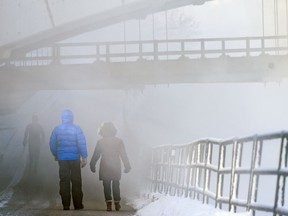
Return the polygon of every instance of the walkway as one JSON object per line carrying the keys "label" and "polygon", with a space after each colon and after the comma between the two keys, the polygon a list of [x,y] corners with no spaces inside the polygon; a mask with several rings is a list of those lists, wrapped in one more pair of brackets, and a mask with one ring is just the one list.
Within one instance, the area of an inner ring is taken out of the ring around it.
{"label": "walkway", "polygon": [[[30,215],[37,216],[46,216],[50,215],[57,216],[70,216],[79,215],[80,213],[79,211],[69,210],[71,211],[65,211],[58,209],[42,209],[30,208],[25,206],[21,208],[13,207],[15,208],[8,208],[0,209],[0,215],[3,216],[13,215],[14,216],[32,216]],[[135,212],[133,211],[129,211],[125,210],[117,212],[116,211],[108,212],[104,210],[88,209],[89,210],[84,209],[86,210],[81,210],[81,216],[88,216],[92,215],[103,216],[115,216],[113,215],[122,216],[131,216],[135,214]]]}
{"label": "walkway", "polygon": [[[121,203],[121,209],[117,213],[112,205],[113,211],[107,213],[101,183],[98,184],[87,177],[84,171],[82,171],[83,183],[82,189],[84,194],[83,199],[84,209],[79,211],[74,209],[71,200],[70,211],[65,211],[63,210],[60,196],[58,192],[59,188],[58,181],[58,169],[54,169],[58,166],[51,167],[47,161],[44,162],[45,166],[45,169],[40,169],[36,172],[31,172],[26,166],[25,157],[20,156],[17,162],[19,165],[14,174],[10,170],[14,168],[7,169],[7,165],[3,160],[1,161],[0,172],[2,176],[0,179],[0,216],[6,216],[10,215],[17,216],[29,216],[33,215],[46,216],[51,215],[55,216],[59,215],[63,216],[78,215],[84,215],[82,216],[91,215],[104,216],[117,215],[122,216],[120,215],[130,216],[134,215],[136,211],[132,207],[128,206],[124,194],[122,196]],[[44,157],[42,154],[42,160],[45,160]],[[9,157],[12,157],[11,152]],[[92,181],[95,184],[91,184]]]}
{"label": "walkway", "polygon": [[[85,208],[83,210],[77,211],[71,207],[70,211],[66,211],[62,210],[61,201],[58,195],[56,202],[50,202],[46,196],[43,196],[44,191],[37,190],[42,192],[38,193],[32,190],[30,193],[23,189],[22,190],[16,189],[13,195],[9,201],[2,208],[0,205],[0,215],[3,216],[13,215],[14,216],[24,216],[29,215],[38,216],[46,216],[50,215],[57,216],[65,216],[80,215],[80,211],[83,216],[95,215],[100,216],[110,216],[115,215],[122,216],[130,216],[134,215],[136,211],[131,208],[131,207],[124,205],[124,200],[121,204],[122,207],[120,211],[116,212],[116,211],[107,212],[105,209],[105,205],[104,201],[89,201],[84,199],[84,204]],[[2,196],[6,196],[3,193]],[[9,194],[6,195],[9,196]]]}

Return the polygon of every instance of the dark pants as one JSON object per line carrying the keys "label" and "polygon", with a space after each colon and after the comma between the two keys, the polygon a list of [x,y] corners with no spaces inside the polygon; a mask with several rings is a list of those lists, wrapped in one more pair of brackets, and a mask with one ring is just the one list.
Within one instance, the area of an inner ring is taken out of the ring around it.
{"label": "dark pants", "polygon": [[83,208],[82,199],[83,199],[82,184],[81,175],[80,160],[60,160],[59,162],[58,160],[59,166],[60,188],[60,193],[62,201],[63,206],[68,207],[70,206],[71,198],[71,182],[72,184],[72,196],[74,208],[77,209]]}
{"label": "dark pants", "polygon": [[39,144],[37,145],[29,144],[29,171],[33,172],[37,172],[38,163],[39,163],[40,150],[40,146]]}
{"label": "dark pants", "polygon": [[111,188],[111,184],[112,182],[113,197],[115,202],[119,202],[121,198],[120,195],[120,184],[119,180],[103,180],[104,191],[105,201],[112,201]]}

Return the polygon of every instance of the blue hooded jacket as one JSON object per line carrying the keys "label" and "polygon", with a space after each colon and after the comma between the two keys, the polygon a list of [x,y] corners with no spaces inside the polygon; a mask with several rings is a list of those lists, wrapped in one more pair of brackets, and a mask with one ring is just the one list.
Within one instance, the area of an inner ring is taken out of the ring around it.
{"label": "blue hooded jacket", "polygon": [[72,111],[68,110],[64,110],[61,117],[62,119],[62,123],[54,128],[50,137],[50,150],[53,155],[59,160],[76,160],[81,157],[86,158],[87,156],[87,152],[86,141],[85,137],[81,128],[73,123],[73,115]]}

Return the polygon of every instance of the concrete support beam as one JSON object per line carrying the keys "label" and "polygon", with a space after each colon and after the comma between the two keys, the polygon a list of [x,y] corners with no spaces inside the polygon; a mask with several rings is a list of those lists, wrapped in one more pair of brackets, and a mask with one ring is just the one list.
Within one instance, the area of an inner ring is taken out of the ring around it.
{"label": "concrete support beam", "polygon": [[52,64],[49,66],[41,66],[19,67],[9,66],[0,68],[0,90],[18,91],[25,90],[49,90],[60,89],[64,90],[75,89],[131,89],[143,88],[147,85],[194,83],[209,83],[242,82],[259,82],[280,81],[284,78],[288,78],[288,56],[274,56],[264,55],[257,57],[249,57],[237,58],[223,57],[216,59],[183,59],[172,61],[143,61],[120,63],[98,63],[86,65],[72,65]]}

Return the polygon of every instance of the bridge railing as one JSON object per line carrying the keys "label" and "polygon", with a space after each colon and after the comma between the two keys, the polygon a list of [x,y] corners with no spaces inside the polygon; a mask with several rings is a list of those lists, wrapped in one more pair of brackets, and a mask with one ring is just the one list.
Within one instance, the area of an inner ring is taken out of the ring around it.
{"label": "bridge railing", "polygon": [[179,145],[172,145],[156,147],[152,149],[152,154],[148,188],[150,192],[156,192],[174,196],[188,197],[199,200],[205,203],[214,205],[219,208],[235,212],[252,211],[254,215],[288,215],[288,201],[284,199],[287,198],[288,190],[286,183],[288,172],[287,162],[288,160],[288,143],[287,145],[288,132],[273,133],[275,134],[257,135],[243,138],[224,140],[202,139],[189,144]]}
{"label": "bridge railing", "polygon": [[153,61],[158,60],[174,60],[181,59],[218,58],[223,56],[234,57],[257,56],[262,54],[273,55],[288,55],[288,36],[268,36],[266,37],[249,37],[227,38],[219,38],[163,40],[120,41],[118,42],[92,43],[60,43],[47,47],[41,48],[24,53],[15,53],[10,59],[6,60],[6,64],[11,64],[17,66],[44,66],[52,63],[71,64],[90,64],[100,62],[133,62],[141,60]]}

